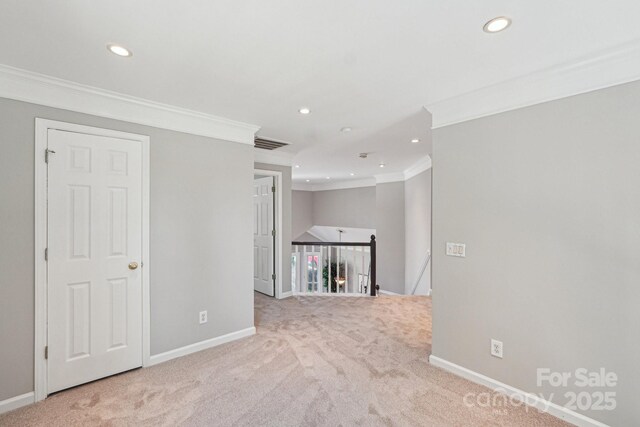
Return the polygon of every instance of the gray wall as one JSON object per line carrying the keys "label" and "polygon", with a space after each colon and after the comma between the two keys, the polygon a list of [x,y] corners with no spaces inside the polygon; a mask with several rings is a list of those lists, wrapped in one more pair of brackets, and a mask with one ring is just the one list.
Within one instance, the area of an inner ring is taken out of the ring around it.
{"label": "gray wall", "polygon": [[291,291],[291,252],[292,230],[292,188],[291,167],[261,163],[254,163],[255,169],[260,169],[265,170],[282,172],[282,208],[283,212],[282,225],[282,240],[283,244],[282,253],[282,291],[287,292]]}
{"label": "gray wall", "polygon": [[[424,263],[431,244],[431,170],[429,169],[405,181],[405,288],[405,294],[410,294],[417,281],[420,270]],[[430,263],[421,277],[415,292],[416,295],[426,295],[430,289]]]}
{"label": "gray wall", "polygon": [[[370,187],[310,192],[306,191],[294,191],[292,215],[295,233],[303,233],[314,225],[376,229],[378,244],[378,281],[382,290],[403,294],[411,292],[430,244],[431,198],[431,170],[422,173],[405,182],[385,183]],[[426,294],[430,286],[430,273],[427,269],[418,287],[417,294]]]}
{"label": "gray wall", "polygon": [[313,225],[359,228],[376,228],[376,186],[359,188],[319,191],[314,192],[313,197]]}
{"label": "gray wall", "polygon": [[[33,391],[34,289],[34,121],[38,117],[149,135],[151,179],[150,198],[150,247],[151,353],[155,354],[253,326],[252,235],[251,193],[253,170],[253,147],[70,112],[0,98],[0,268],[0,400]],[[208,310],[209,323],[198,325],[199,310]]]}
{"label": "gray wall", "polygon": [[377,280],[381,290],[404,294],[405,290],[405,219],[404,182],[395,182],[376,185],[376,216],[377,220],[375,224],[377,245]]}
{"label": "gray wall", "polygon": [[291,213],[292,221],[292,234],[293,240],[299,240],[299,237],[307,232],[313,225],[313,192],[307,191],[300,191],[294,190],[292,193],[292,209]]}
{"label": "gray wall", "polygon": [[[580,366],[594,371],[602,367],[619,375],[616,411],[586,411],[586,415],[614,426],[640,425],[640,412],[636,401],[640,391],[640,308],[640,81],[434,130],[433,183],[433,355],[532,393],[556,394],[552,401],[565,405],[564,389],[536,386],[536,368],[572,372]],[[444,250],[446,241],[467,243],[467,258],[445,257]],[[504,359],[492,358],[489,353],[491,337],[504,341]],[[594,389],[570,387],[575,392]]]}

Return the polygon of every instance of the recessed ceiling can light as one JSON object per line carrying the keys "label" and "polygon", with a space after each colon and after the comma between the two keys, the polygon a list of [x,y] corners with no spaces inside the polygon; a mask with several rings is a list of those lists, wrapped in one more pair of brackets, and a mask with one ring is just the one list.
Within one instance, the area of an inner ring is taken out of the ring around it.
{"label": "recessed ceiling can light", "polygon": [[501,16],[492,19],[483,26],[483,30],[488,33],[496,33],[504,30],[508,28],[511,24],[511,19],[505,16]]}
{"label": "recessed ceiling can light", "polygon": [[310,182],[310,180],[308,179],[306,179],[306,182]]}
{"label": "recessed ceiling can light", "polygon": [[346,132],[351,132],[352,130],[352,128],[350,127],[343,127],[342,129],[341,127],[341,132],[348,133]]}
{"label": "recessed ceiling can light", "polygon": [[115,44],[107,44],[107,49],[111,52],[119,56],[124,57],[130,57],[134,54],[131,51],[122,46]]}
{"label": "recessed ceiling can light", "polygon": [[300,168],[300,165],[295,165],[295,168]]}
{"label": "recessed ceiling can light", "polygon": [[329,180],[330,178],[331,177],[327,176],[326,179]]}
{"label": "recessed ceiling can light", "polygon": [[420,142],[421,141],[417,138],[415,138],[411,140],[411,143],[415,144]]}
{"label": "recessed ceiling can light", "polygon": [[305,115],[307,115],[311,113],[310,109],[306,107],[303,107],[299,109],[299,113]]}
{"label": "recessed ceiling can light", "polygon": [[351,176],[355,176],[355,173],[351,172],[350,175]]}
{"label": "recessed ceiling can light", "polygon": [[384,163],[380,163],[379,166],[380,168],[384,168],[385,166],[385,164]]}

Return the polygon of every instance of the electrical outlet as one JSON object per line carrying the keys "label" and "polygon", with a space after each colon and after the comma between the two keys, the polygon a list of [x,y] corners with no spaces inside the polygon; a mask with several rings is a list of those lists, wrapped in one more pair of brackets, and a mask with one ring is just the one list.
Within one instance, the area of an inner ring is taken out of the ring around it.
{"label": "electrical outlet", "polygon": [[503,358],[503,342],[493,339],[491,339],[491,355],[499,358]]}
{"label": "electrical outlet", "polygon": [[201,311],[199,314],[199,323],[202,324],[207,323],[208,319],[207,318],[207,311]]}
{"label": "electrical outlet", "polygon": [[446,245],[446,256],[462,257],[466,257],[466,244],[461,243],[457,243],[447,242]]}

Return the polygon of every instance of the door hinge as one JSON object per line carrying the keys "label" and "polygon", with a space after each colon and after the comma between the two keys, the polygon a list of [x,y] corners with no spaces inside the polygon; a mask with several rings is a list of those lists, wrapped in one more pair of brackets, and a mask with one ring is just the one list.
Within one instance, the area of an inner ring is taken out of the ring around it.
{"label": "door hinge", "polygon": [[274,230],[272,230],[272,236],[275,237],[276,235],[276,231]]}
{"label": "door hinge", "polygon": [[274,186],[272,186],[272,192],[275,193],[276,191],[276,187]]}
{"label": "door hinge", "polygon": [[276,273],[272,274],[272,280],[276,280],[276,274],[274,274]]}
{"label": "door hinge", "polygon": [[55,150],[45,149],[45,162],[48,163],[49,163],[49,158],[51,154],[55,154],[57,152],[53,151]]}
{"label": "door hinge", "polygon": [[46,248],[45,247],[44,254],[45,261],[48,261],[48,248]]}
{"label": "door hinge", "polygon": [[45,359],[48,359],[48,346],[45,346],[44,355]]}

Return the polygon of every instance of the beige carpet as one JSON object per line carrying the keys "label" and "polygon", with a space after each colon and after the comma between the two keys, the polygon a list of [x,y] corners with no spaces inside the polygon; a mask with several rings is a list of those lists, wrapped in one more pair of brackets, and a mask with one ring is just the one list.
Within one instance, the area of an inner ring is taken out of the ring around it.
{"label": "beige carpet", "polygon": [[430,299],[423,297],[400,297],[382,296],[377,298],[303,297],[278,301],[256,294],[256,315],[257,335],[149,368],[136,370],[59,393],[37,404],[0,416],[0,426],[141,425],[268,426],[406,426],[446,425],[467,426],[552,426],[564,424],[551,416],[517,406],[494,408],[466,407],[462,398],[468,393],[484,393],[488,390],[428,365],[431,337]]}

